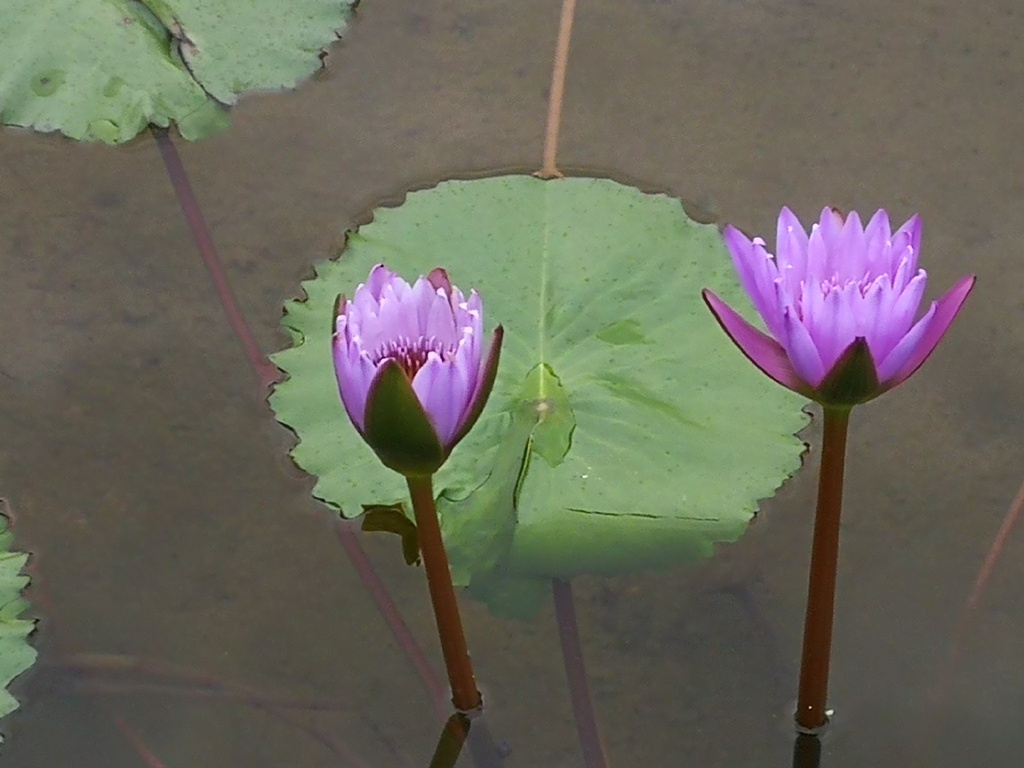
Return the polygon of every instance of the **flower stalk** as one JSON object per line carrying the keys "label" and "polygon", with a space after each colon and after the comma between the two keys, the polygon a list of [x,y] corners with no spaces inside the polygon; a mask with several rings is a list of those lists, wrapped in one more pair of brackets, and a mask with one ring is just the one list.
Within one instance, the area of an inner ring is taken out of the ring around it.
{"label": "flower stalk", "polygon": [[466,713],[482,708],[482,698],[477,688],[456,598],[446,551],[444,547],[433,495],[432,475],[407,477],[428,586],[445,663],[452,692],[452,701],[458,711]]}
{"label": "flower stalk", "polygon": [[838,558],[845,455],[850,408],[826,406],[824,410],[823,437],[816,514],[814,526],[797,709],[795,718],[800,731],[811,734],[818,733],[828,722],[826,703],[827,696]]}
{"label": "flower stalk", "polygon": [[384,465],[406,477],[436,622],[456,710],[467,714],[482,708],[469,656],[433,495],[432,477],[480,417],[495,382],[503,336],[502,326],[495,327],[488,350],[483,349],[483,302],[475,290],[467,296],[451,283],[445,269],[437,268],[411,285],[383,264],[377,264],[349,301],[343,294],[336,303],[332,349],[340,397],[354,427]]}

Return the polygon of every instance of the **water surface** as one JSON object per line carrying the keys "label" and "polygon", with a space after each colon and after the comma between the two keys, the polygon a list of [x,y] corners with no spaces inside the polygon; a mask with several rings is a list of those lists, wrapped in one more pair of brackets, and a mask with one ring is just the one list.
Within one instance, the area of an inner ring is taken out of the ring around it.
{"label": "water surface", "polygon": [[[570,57],[560,162],[676,194],[752,232],[771,234],[782,203],[811,218],[826,204],[868,213],[883,205],[899,220],[921,212],[931,297],[968,271],[979,274],[978,289],[945,342],[917,378],[853,415],[831,696],[840,714],[821,759],[827,767],[1019,765],[1024,743],[1018,723],[1024,688],[1019,639],[1024,630],[1024,537],[1012,535],[964,640],[964,660],[943,690],[957,618],[1024,469],[1024,333],[1019,226],[1024,214],[1024,61],[1019,54],[1024,11],[1012,0],[976,4],[753,0],[580,2]],[[54,666],[74,652],[118,654],[178,664],[279,694],[342,697],[352,709],[316,718],[374,767],[426,766],[438,728],[428,697],[364,592],[307,480],[284,457],[291,440],[265,407],[195,252],[153,143],[147,136],[117,150],[5,129],[0,135],[0,491],[14,505],[19,546],[33,551],[41,663],[19,686],[25,707],[5,722],[4,765],[127,768],[143,764],[114,724],[123,717],[167,766],[329,766],[338,760],[307,734],[259,710],[144,691],[97,695]],[[368,0],[323,74],[296,92],[244,99],[226,135],[181,148],[238,296],[264,350],[281,348],[280,305],[376,203],[453,176],[539,167],[559,3]],[[657,574],[577,581],[576,595],[598,711],[613,766],[785,766],[791,762],[791,725],[819,441],[812,425],[807,468],[769,502],[747,536],[706,563]],[[463,610],[493,732],[513,748],[509,766],[581,766],[551,610],[529,623],[500,621],[467,600]],[[413,630],[438,662],[422,572],[405,567],[393,540],[369,537],[364,542]]]}

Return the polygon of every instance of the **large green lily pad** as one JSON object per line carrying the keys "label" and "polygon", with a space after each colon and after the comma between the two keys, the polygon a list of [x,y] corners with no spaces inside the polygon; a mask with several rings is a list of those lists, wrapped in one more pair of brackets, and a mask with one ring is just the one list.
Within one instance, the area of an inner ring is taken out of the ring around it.
{"label": "large green lily pad", "polygon": [[149,124],[164,127],[175,121],[185,139],[203,138],[227,126],[226,108],[247,91],[291,87],[319,68],[323,52],[344,27],[356,0],[244,0],[4,0],[0,21],[0,118],[5,124],[29,127],[42,131],[59,131],[72,138],[117,144],[129,140]]}
{"label": "large green lily pad", "polygon": [[480,421],[436,476],[435,489],[455,578],[503,613],[529,614],[551,577],[628,572],[707,556],[715,544],[740,537],[758,504],[799,467],[804,444],[794,436],[807,422],[802,399],[773,384],[736,352],[700,299],[700,288],[710,287],[738,307],[747,307],[716,227],[690,221],[678,200],[605,180],[584,178],[543,181],[526,175],[453,182],[410,194],[400,207],[376,210],[373,222],[351,234],[342,258],[317,265],[316,278],[303,284],[307,299],[288,303],[284,320],[295,344],[273,358],[289,376],[270,397],[278,418],[297,432],[294,461],[317,478],[314,494],[352,517],[368,505],[408,504],[403,478],[382,468],[348,421],[337,394],[330,349],[332,307],[339,292],[350,294],[378,261],[411,279],[441,265],[462,289],[476,288],[483,297],[487,323],[505,325],[506,338],[495,389]]}
{"label": "large green lily pad", "polygon": [[8,527],[8,520],[0,507],[0,686],[0,718],[18,708],[18,702],[6,689],[13,679],[32,665],[36,657],[36,651],[27,643],[27,638],[34,628],[34,621],[20,617],[29,604],[21,595],[29,580],[22,572],[28,558],[28,554],[10,550],[14,538]]}

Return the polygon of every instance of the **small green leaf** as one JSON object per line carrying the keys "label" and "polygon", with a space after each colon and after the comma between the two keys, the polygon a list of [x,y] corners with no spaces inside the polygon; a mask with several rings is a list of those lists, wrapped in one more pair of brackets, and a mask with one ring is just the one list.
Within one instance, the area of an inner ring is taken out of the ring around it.
{"label": "small green leaf", "polygon": [[391,506],[365,506],[361,529],[368,532],[388,532],[400,536],[405,562],[409,565],[420,564],[420,554],[416,524],[406,514],[401,504]]}
{"label": "small green leaf", "polygon": [[542,364],[535,367],[526,377],[519,401],[532,410],[537,422],[531,437],[533,451],[543,458],[552,467],[558,466],[569,452],[572,434],[576,425],[570,401],[559,379],[547,364]]}

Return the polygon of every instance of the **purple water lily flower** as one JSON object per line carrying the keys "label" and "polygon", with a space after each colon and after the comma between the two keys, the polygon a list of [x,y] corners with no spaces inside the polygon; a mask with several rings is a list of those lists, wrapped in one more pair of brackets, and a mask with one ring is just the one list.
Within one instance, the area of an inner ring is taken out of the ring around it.
{"label": "purple water lily flower", "polygon": [[351,301],[339,296],[333,340],[334,365],[341,398],[351,421],[385,465],[405,475],[432,475],[476,421],[493,387],[503,335],[502,327],[496,327],[487,355],[483,355],[483,307],[479,295],[473,290],[467,300],[440,267],[411,285],[380,263],[372,269],[366,282],[358,286]]}
{"label": "purple water lily flower", "polygon": [[892,234],[887,212],[879,209],[865,227],[855,211],[844,218],[836,209],[825,208],[809,235],[791,210],[783,207],[778,220],[775,256],[769,253],[762,238],[750,239],[730,225],[723,235],[743,287],[770,332],[770,336],[753,327],[711,291],[704,289],[704,299],[725,331],[750,360],[777,383],[827,405],[851,406],[871,399],[906,380],[922,365],[946,332],[975,283],[974,275],[962,278],[915,322],[927,278],[918,265],[922,223],[916,214]]}

